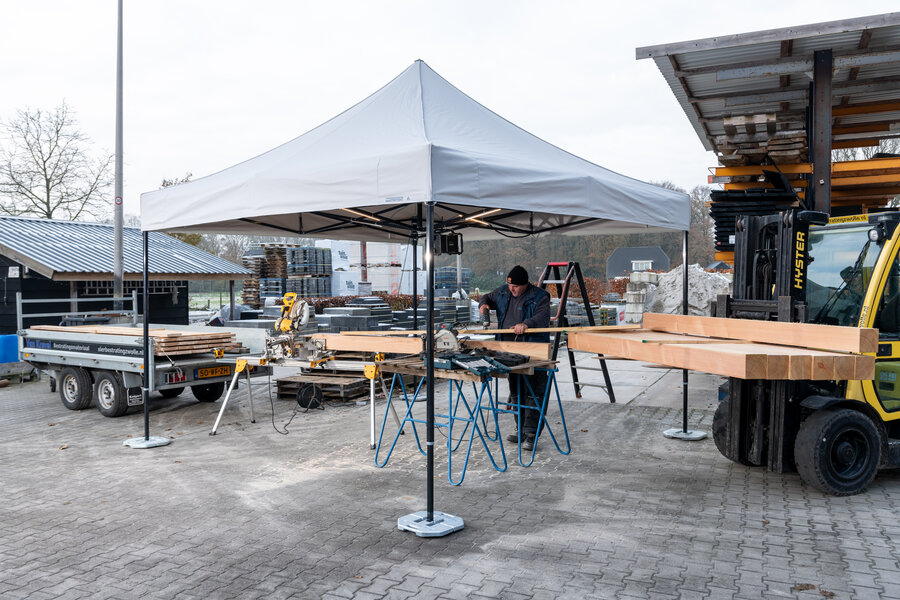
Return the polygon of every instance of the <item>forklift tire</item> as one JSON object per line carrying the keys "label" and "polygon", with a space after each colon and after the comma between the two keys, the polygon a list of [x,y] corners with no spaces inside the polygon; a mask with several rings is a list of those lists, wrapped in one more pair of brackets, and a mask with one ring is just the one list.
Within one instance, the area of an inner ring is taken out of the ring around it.
{"label": "forklift tire", "polygon": [[842,496],[857,494],[865,490],[874,478],[882,457],[882,442],[877,427],[869,417],[858,411],[850,409],[823,409],[812,414],[801,424],[795,443],[794,453],[797,470],[805,482],[822,491],[833,495]]}
{"label": "forklift tire", "polygon": [[94,385],[94,393],[97,403],[97,407],[101,414],[108,417],[118,417],[123,415],[127,412],[128,406],[128,398],[127,391],[116,373],[109,371],[101,371],[97,373]]}
{"label": "forklift tire", "polygon": [[61,370],[59,375],[58,382],[59,395],[65,407],[71,410],[81,410],[89,407],[92,399],[92,386],[90,374],[86,370],[76,367],[68,367]]}
{"label": "forklift tire", "polygon": [[159,390],[162,397],[167,398],[174,398],[180,395],[184,391],[184,387],[179,387],[177,388],[171,388]]}
{"label": "forklift tire", "polygon": [[222,382],[196,385],[191,386],[192,393],[197,400],[201,402],[214,402],[220,398],[224,392],[226,383]]}
{"label": "forklift tire", "polygon": [[719,402],[713,417],[712,430],[713,441],[720,454],[726,458],[736,463],[746,466],[757,466],[752,463],[739,457],[730,455],[727,445],[727,431],[730,414],[730,402],[726,399]]}

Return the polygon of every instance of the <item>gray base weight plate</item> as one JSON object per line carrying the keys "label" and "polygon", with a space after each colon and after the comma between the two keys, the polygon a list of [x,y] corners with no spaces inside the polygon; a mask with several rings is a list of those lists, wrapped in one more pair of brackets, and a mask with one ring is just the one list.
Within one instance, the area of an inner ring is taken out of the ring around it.
{"label": "gray base weight plate", "polygon": [[168,437],[156,436],[150,436],[149,439],[144,437],[130,438],[124,441],[123,445],[133,448],[142,449],[164,446],[169,444],[173,441]]}
{"label": "gray base weight plate", "polygon": [[673,429],[665,430],[663,433],[666,438],[679,439],[686,441],[698,441],[707,438],[707,433],[703,431],[691,430],[685,431],[680,428],[675,428]]}
{"label": "gray base weight plate", "polygon": [[437,511],[433,512],[433,521],[427,521],[427,511],[420,511],[398,518],[398,529],[412,532],[421,537],[438,537],[445,536],[456,531],[463,529],[464,523],[462,518]]}

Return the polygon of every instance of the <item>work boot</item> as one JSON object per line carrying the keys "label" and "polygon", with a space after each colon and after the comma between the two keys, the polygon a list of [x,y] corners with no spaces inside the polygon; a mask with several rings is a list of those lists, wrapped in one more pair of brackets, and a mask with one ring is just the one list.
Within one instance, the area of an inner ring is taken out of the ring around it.
{"label": "work boot", "polygon": [[523,450],[529,451],[533,450],[535,442],[534,436],[530,436],[526,434],[524,438],[521,446]]}
{"label": "work boot", "polygon": [[510,442],[514,443],[518,443],[519,439],[518,432],[510,434],[509,434],[506,439]]}

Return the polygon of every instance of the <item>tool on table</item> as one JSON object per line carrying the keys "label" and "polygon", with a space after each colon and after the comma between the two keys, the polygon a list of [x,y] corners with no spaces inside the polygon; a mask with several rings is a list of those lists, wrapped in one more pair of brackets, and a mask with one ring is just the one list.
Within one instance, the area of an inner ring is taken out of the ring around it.
{"label": "tool on table", "polygon": [[436,352],[455,352],[459,350],[460,346],[458,338],[458,333],[453,325],[441,324],[435,333],[434,342],[434,348]]}

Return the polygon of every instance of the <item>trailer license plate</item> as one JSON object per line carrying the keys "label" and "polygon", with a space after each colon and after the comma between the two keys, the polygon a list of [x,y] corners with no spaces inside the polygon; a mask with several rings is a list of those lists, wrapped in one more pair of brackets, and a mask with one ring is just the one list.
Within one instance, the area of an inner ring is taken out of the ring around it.
{"label": "trailer license plate", "polygon": [[231,374],[231,366],[220,366],[218,367],[205,368],[196,370],[195,374],[195,378],[198,379],[216,377],[223,376],[227,376]]}

